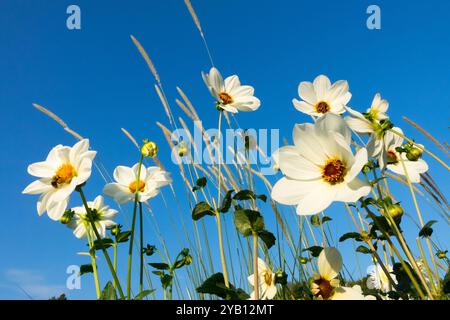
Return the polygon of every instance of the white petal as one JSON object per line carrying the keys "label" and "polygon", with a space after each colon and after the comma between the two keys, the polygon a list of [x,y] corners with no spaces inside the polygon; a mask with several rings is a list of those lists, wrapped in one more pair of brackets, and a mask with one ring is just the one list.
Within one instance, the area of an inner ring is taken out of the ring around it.
{"label": "white petal", "polygon": [[314,125],[308,123],[306,124],[295,125],[293,132],[293,140],[296,147],[298,147],[300,154],[309,160],[317,165],[322,166],[325,162],[328,157],[318,141],[318,139],[315,133]]}
{"label": "white petal", "polygon": [[103,193],[107,196],[114,198],[119,204],[123,204],[128,202],[132,200],[133,199],[133,195],[129,190],[128,188],[121,185],[117,183],[110,183],[105,186],[103,190]]}
{"label": "white petal", "polygon": [[276,201],[282,204],[289,205],[296,205],[301,202],[304,197],[315,188],[317,188],[320,182],[314,181],[305,181],[293,180],[286,178],[281,178],[273,187],[271,194],[272,198]]}
{"label": "white petal", "polygon": [[77,171],[78,176],[77,176],[79,184],[81,184],[87,181],[91,175],[92,169],[92,160],[89,158],[85,158],[83,159],[82,159],[78,168]]}
{"label": "white petal", "polygon": [[295,108],[299,111],[309,115],[315,115],[316,113],[314,106],[304,101],[300,101],[296,99],[293,99],[292,101]]}
{"label": "white petal", "polygon": [[365,148],[361,148],[356,154],[354,157],[354,161],[352,165],[352,166],[348,172],[345,177],[345,181],[348,182],[352,181],[361,171],[364,166],[367,162],[368,160],[368,156],[367,151]]}
{"label": "white petal", "polygon": [[308,192],[301,200],[297,207],[296,211],[298,215],[310,215],[319,213],[326,209],[334,200],[336,191],[331,185],[323,181],[316,184],[316,187]]}
{"label": "white petal", "polygon": [[55,175],[57,168],[54,164],[50,162],[44,161],[45,162],[40,162],[34,163],[28,166],[28,173],[31,175],[41,178],[51,178]]}
{"label": "white petal", "polygon": [[232,90],[240,87],[240,81],[238,76],[237,75],[233,75],[226,78],[224,82],[225,90],[227,92],[231,92]]}
{"label": "white petal", "polygon": [[311,162],[300,155],[297,148],[293,146],[287,146],[279,149],[278,156],[278,164],[280,168],[284,175],[291,179],[300,180],[306,180],[317,179],[321,178],[322,174],[321,168],[317,165]]}
{"label": "white petal", "polygon": [[317,100],[325,100],[331,87],[331,83],[329,79],[329,78],[324,75],[319,75],[314,81],[313,83],[315,91],[317,96]]}
{"label": "white petal", "polygon": [[40,179],[33,182],[26,187],[22,192],[24,194],[39,194],[47,192],[53,189],[53,188],[50,183],[50,179]]}
{"label": "white petal", "polygon": [[83,139],[78,142],[70,149],[69,158],[70,163],[75,164],[77,163],[77,158],[82,154],[88,151],[89,149],[89,140],[87,139]]}
{"label": "white petal", "polygon": [[342,183],[336,186],[336,192],[335,201],[348,202],[357,202],[360,198],[368,195],[371,189],[369,184],[363,181],[358,178],[354,178],[350,183]]}
{"label": "white petal", "polygon": [[136,180],[136,176],[132,168],[124,166],[117,166],[114,171],[114,179],[119,183],[123,185],[128,186],[131,182]]}
{"label": "white petal", "polygon": [[314,85],[310,82],[301,82],[299,85],[298,89],[298,93],[299,97],[308,103],[312,105],[315,105],[318,101],[314,87]]}
{"label": "white petal", "polygon": [[318,267],[319,273],[323,278],[327,280],[331,280],[337,277],[342,268],[342,256],[336,248],[332,247],[328,247],[323,249],[319,255],[318,260]]}
{"label": "white petal", "polygon": [[51,198],[47,203],[47,213],[50,218],[55,221],[59,221],[63,215],[67,207],[69,198],[66,199],[61,201],[51,201]]}

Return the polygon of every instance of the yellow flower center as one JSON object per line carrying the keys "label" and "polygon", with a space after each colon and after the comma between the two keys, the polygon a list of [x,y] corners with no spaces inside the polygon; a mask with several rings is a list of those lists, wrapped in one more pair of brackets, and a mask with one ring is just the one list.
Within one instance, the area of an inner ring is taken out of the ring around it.
{"label": "yellow flower center", "polygon": [[61,185],[65,184],[69,184],[72,180],[77,174],[75,168],[70,163],[66,163],[66,164],[61,165],[57,170],[54,177],[52,179],[51,184],[54,188],[58,188]]}
{"label": "yellow flower center", "polygon": [[265,271],[267,272],[264,272],[264,280],[267,286],[270,286],[272,283],[272,276],[269,272]]}
{"label": "yellow flower center", "polygon": [[[137,189],[136,186],[136,181],[134,181],[129,184],[129,190],[133,193],[135,193]],[[140,180],[139,183],[139,192],[145,191],[144,190],[145,186],[145,182]]]}
{"label": "yellow flower center", "polygon": [[315,288],[313,293],[315,297],[322,297],[322,299],[327,300],[333,295],[334,291],[334,289],[329,280],[328,280],[321,278],[319,279],[314,281],[313,283],[313,287]]}
{"label": "yellow flower center", "polygon": [[233,100],[231,96],[227,93],[225,92],[221,92],[219,95],[220,100],[221,98],[222,103],[226,105],[227,104],[229,104],[233,102]]}
{"label": "yellow flower center", "polygon": [[341,160],[335,159],[331,159],[326,162],[322,169],[322,178],[326,181],[332,184],[340,183],[344,181],[345,171],[345,166]]}
{"label": "yellow flower center", "polygon": [[317,113],[320,113],[324,114],[330,111],[329,103],[322,101],[318,103],[317,103],[315,107]]}

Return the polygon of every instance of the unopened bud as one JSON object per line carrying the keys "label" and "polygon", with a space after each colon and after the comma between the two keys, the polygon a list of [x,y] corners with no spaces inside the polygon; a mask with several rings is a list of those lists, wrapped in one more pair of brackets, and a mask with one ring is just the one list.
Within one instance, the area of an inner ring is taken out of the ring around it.
{"label": "unopened bud", "polygon": [[389,216],[396,220],[401,218],[404,212],[401,206],[397,204],[393,204],[387,208],[387,212]]}
{"label": "unopened bud", "polygon": [[145,157],[150,157],[152,158],[156,156],[158,151],[158,147],[156,143],[151,141],[146,141],[148,142],[145,142],[141,149],[141,154]]}
{"label": "unopened bud", "polygon": [[411,148],[410,148],[406,154],[407,159],[411,161],[415,161],[419,160],[422,155],[422,151],[420,149],[413,147]]}

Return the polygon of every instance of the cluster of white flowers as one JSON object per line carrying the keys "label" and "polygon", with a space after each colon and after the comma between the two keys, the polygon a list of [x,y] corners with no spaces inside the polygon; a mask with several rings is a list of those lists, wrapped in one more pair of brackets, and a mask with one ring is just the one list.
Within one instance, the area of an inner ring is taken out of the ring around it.
{"label": "cluster of white flowers", "polygon": [[[106,236],[106,229],[112,228],[116,223],[112,221],[117,217],[117,211],[104,204],[103,196],[97,196],[93,202],[87,202],[89,213],[84,205],[67,210],[71,195],[77,188],[85,184],[91,175],[91,170],[96,151],[89,150],[89,140],[83,139],[72,147],[59,145],[53,148],[48,155],[45,161],[31,164],[28,168],[28,172],[39,179],[33,182],[23,190],[24,194],[40,194],[37,204],[38,215],[42,215],[46,212],[51,219],[57,221],[63,221],[67,214],[68,220],[63,222],[73,230],[74,235],[78,238],[83,238],[89,235],[91,239],[97,238],[91,226],[93,222],[101,238]],[[119,165],[114,172],[114,178],[118,182],[107,184],[104,189],[104,194],[112,198],[120,204],[132,201],[137,193],[139,202],[144,202],[158,194],[161,187],[171,183],[170,175],[158,167],[152,167],[146,168],[141,164],[139,180],[138,175],[139,165],[137,164],[131,168]]]}
{"label": "cluster of white flowers", "polygon": [[[420,182],[420,175],[428,170],[426,162],[420,158],[422,145],[404,145],[401,128],[391,128],[387,114],[388,102],[377,93],[370,108],[363,114],[348,107],[351,96],[347,81],[339,81],[332,84],[326,76],[320,75],[312,82],[301,82],[298,90],[301,101],[294,99],[293,103],[296,109],[314,117],[315,123],[297,124],[293,131],[293,145],[280,148],[273,156],[276,166],[285,175],[275,185],[272,192],[272,198],[282,204],[297,206],[297,214],[302,215],[316,214],[324,210],[334,201],[347,202],[354,202],[370,193],[370,186],[366,182],[359,179],[358,175],[370,158],[378,161],[380,170],[388,169],[399,175],[407,175],[413,184]],[[352,132],[371,135],[367,145],[357,147],[355,154],[352,150]],[[340,117],[346,110],[350,115],[344,118]],[[398,148],[403,148],[405,152],[399,152]]]}

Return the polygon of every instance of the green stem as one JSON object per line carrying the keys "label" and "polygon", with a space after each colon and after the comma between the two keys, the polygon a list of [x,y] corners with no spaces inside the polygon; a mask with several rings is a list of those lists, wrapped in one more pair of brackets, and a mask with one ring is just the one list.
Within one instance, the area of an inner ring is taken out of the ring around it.
{"label": "green stem", "polygon": [[140,281],[139,292],[142,292],[143,290],[143,274],[144,260],[143,245],[144,247],[143,230],[143,220],[142,203],[139,203],[140,224]]}
{"label": "green stem", "polygon": [[136,180],[136,189],[135,193],[134,206],[132,220],[130,240],[128,255],[128,259],[127,282],[127,299],[131,299],[131,276],[132,262],[133,248],[135,228],[136,216],[137,208],[137,204],[139,201],[138,194],[139,196],[140,186],[140,175],[143,159],[143,155],[141,155],[139,160],[137,177]]}
{"label": "green stem", "polygon": [[87,231],[88,243],[89,243],[90,251],[89,251],[91,258],[91,262],[93,270],[94,279],[96,291],[97,299],[100,299],[101,293],[101,291],[99,281],[97,266],[96,261],[94,245],[90,235],[89,230],[87,223],[85,223],[85,227]]}
{"label": "green stem", "polygon": [[255,293],[254,297],[255,301],[260,299],[259,286],[259,281],[258,262],[258,235],[255,231],[253,234],[253,256],[254,276],[254,291]]}
{"label": "green stem", "polygon": [[[125,299],[124,294],[119,281],[113,265],[109,256],[103,244],[103,242],[98,231],[97,230],[94,222],[90,221],[93,230],[96,237],[99,241],[100,246],[102,251],[104,255],[111,273],[120,295],[121,299]],[[91,216],[92,216],[90,209],[88,206],[84,193],[81,187],[77,187],[77,190],[80,194],[82,201],[87,213]]]}
{"label": "green stem", "polygon": [[[227,268],[225,252],[224,251],[222,231],[221,222],[220,212],[216,208],[216,215],[218,234],[219,241],[219,245],[221,260],[224,279],[225,286],[229,289],[229,280]],[[218,160],[218,194],[216,207],[219,208],[221,199],[221,156],[222,158],[221,149],[221,129],[222,115],[223,111],[219,111],[218,130],[218,147],[217,152],[218,156],[217,162]]]}

